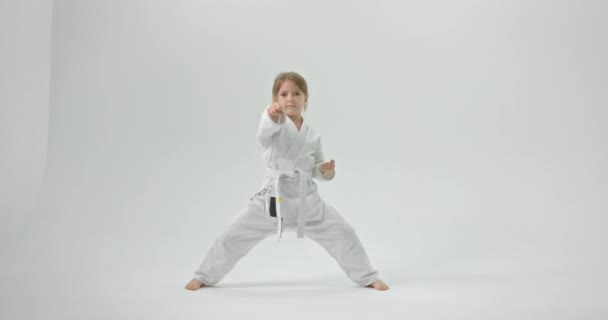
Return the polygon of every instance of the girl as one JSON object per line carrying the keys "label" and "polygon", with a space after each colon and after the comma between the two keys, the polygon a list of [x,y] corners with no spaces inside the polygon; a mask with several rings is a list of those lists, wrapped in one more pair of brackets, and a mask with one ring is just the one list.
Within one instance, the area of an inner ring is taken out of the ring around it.
{"label": "girl", "polygon": [[321,199],[314,178],[319,181],[329,181],[335,177],[335,160],[325,162],[319,135],[304,120],[302,113],[307,107],[308,95],[307,84],[304,78],[296,72],[283,72],[276,77],[272,91],[273,101],[262,114],[257,137],[264,151],[263,155],[267,166],[260,191],[251,197],[247,206],[241,210],[230,226],[219,236],[198,269],[194,271],[194,278],[184,287],[189,290],[196,290],[204,286],[213,286],[218,282],[259,242],[276,231],[279,241],[283,230],[296,230],[298,238],[302,238],[306,235],[321,245],[337,262],[351,280],[361,286],[372,287],[378,290],[388,290],[388,286],[378,278],[378,272],[374,270],[360,241],[353,228],[340,216],[336,210]]}

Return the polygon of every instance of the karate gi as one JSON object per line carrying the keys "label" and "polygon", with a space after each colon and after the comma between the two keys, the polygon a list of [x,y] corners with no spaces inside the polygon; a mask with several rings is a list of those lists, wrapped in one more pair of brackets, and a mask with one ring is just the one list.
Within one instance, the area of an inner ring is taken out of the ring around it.
{"label": "karate gi", "polygon": [[[320,137],[304,120],[299,131],[291,119],[283,114],[277,124],[271,119],[265,109],[261,118],[257,137],[264,151],[263,156],[267,166],[260,190],[250,198],[247,206],[241,210],[226,230],[219,236],[194,274],[194,278],[206,285],[212,286],[218,282],[259,242],[275,232],[279,238],[285,229],[295,229],[299,238],[306,236],[320,244],[338,263],[349,278],[359,285],[366,286],[378,280],[378,272],[374,270],[364,249],[353,228],[340,216],[336,210],[321,199],[314,178],[320,181],[328,181],[334,178],[335,172],[330,176],[324,176],[319,169],[324,160]],[[276,198],[276,218],[270,215],[271,196]]]}

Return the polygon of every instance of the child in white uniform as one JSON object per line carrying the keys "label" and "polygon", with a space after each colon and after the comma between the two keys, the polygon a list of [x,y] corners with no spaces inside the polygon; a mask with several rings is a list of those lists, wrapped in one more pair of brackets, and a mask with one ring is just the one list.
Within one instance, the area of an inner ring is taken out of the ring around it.
{"label": "child in white uniform", "polygon": [[340,216],[336,210],[321,199],[314,179],[327,182],[335,177],[335,161],[324,162],[320,137],[304,120],[302,114],[307,105],[308,93],[306,80],[296,72],[283,72],[276,77],[273,87],[273,101],[263,112],[257,137],[264,150],[264,158],[267,164],[261,190],[254,195],[232,223],[217,239],[198,269],[194,271],[194,278],[184,287],[189,290],[196,290],[202,287],[215,285],[260,241],[276,232],[279,238],[285,229],[296,229],[298,238],[302,238],[306,235],[324,247],[337,262],[351,280],[361,286],[372,287],[378,290],[387,290],[388,286],[378,278],[378,272],[374,270],[360,241],[353,228]]}

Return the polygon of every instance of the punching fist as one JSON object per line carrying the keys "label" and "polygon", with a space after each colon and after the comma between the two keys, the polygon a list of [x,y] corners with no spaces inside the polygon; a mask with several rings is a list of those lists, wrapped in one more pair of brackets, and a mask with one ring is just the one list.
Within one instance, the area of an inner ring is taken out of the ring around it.
{"label": "punching fist", "polygon": [[280,116],[284,114],[283,108],[282,108],[278,102],[274,102],[268,107],[267,111],[269,115],[273,120],[273,121],[277,122]]}
{"label": "punching fist", "polygon": [[329,162],[327,162],[320,165],[319,169],[322,175],[323,174],[325,176],[330,176],[334,173],[335,169],[335,162],[333,159]]}

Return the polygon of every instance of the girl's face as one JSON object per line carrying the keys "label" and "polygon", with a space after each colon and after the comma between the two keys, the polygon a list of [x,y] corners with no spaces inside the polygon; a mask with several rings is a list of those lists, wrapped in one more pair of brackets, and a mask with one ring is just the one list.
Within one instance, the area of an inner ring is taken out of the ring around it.
{"label": "girl's face", "polygon": [[293,81],[287,80],[283,82],[275,99],[284,109],[287,116],[300,116],[303,112],[305,104],[308,101],[306,96]]}

